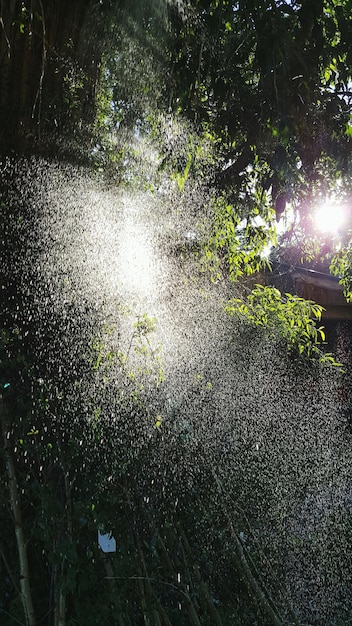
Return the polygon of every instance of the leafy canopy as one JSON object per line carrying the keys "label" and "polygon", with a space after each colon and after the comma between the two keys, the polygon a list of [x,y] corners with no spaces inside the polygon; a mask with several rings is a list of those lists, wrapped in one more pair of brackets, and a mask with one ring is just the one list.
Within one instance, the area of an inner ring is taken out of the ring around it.
{"label": "leafy canopy", "polygon": [[[168,52],[167,105],[175,114],[189,119],[203,136],[211,137],[216,156],[209,182],[226,195],[240,221],[244,216],[254,235],[254,247],[264,221],[270,227],[263,239],[263,247],[272,240],[270,205],[278,220],[289,210],[290,226],[280,244],[287,252],[294,239],[294,246],[300,248],[303,260],[312,261],[310,241],[314,236],[317,244],[312,258],[321,258],[324,243],[314,232],[312,214],[317,204],[333,192],[345,202],[347,216],[343,241],[345,252],[334,258],[341,241],[329,242],[329,258],[334,272],[341,276],[348,296],[350,264],[346,263],[351,235],[351,146],[352,128],[351,105],[352,63],[350,42],[352,33],[351,4],[349,0],[309,0],[286,2],[278,0],[250,1],[233,3],[226,0],[198,0],[182,12],[173,10],[170,23],[171,34]],[[258,223],[258,214],[263,221]]]}

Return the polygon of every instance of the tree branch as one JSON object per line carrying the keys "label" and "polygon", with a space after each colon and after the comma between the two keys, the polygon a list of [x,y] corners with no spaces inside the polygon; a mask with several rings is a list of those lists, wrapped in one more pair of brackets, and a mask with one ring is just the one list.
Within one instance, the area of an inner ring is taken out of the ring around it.
{"label": "tree branch", "polygon": [[18,586],[16,582],[10,567],[3,549],[2,545],[0,543],[0,553],[7,571],[12,583],[14,588],[19,595],[21,594],[20,588]]}

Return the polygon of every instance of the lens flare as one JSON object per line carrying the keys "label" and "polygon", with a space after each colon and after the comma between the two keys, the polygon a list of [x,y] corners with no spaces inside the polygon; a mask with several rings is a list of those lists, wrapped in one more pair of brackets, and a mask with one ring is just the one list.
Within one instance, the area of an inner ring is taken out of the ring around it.
{"label": "lens flare", "polygon": [[320,231],[327,233],[337,233],[343,224],[345,219],[345,214],[343,206],[337,203],[336,200],[328,199],[318,207],[315,212],[315,221]]}

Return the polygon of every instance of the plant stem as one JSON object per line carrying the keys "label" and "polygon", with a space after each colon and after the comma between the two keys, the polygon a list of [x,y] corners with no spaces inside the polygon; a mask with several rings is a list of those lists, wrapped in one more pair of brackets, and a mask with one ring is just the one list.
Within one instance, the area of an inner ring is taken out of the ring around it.
{"label": "plant stem", "polygon": [[26,622],[26,626],[36,626],[36,620],[31,591],[29,573],[29,567],[27,549],[27,544],[24,533],[22,521],[22,513],[20,505],[19,491],[16,476],[14,458],[10,446],[10,430],[2,396],[0,393],[0,418],[1,428],[3,433],[4,449],[8,479],[8,484],[11,509],[14,521],[20,573],[20,594]]}

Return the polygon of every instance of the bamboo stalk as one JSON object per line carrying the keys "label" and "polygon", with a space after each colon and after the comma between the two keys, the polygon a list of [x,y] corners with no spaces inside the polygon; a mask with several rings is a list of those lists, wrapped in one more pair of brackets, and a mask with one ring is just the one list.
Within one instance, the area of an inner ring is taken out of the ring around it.
{"label": "bamboo stalk", "polygon": [[58,610],[58,619],[57,626],[65,626],[66,618],[66,594],[62,591],[64,590],[60,589],[59,597]]}
{"label": "bamboo stalk", "polygon": [[7,560],[5,553],[1,544],[0,545],[0,553],[2,557],[5,566],[8,573],[9,577],[16,592],[20,595],[20,589],[18,586],[14,577],[11,569]]}
{"label": "bamboo stalk", "polygon": [[158,607],[159,613],[161,617],[163,625],[166,626],[172,626],[172,625],[168,617],[164,608],[159,599],[160,598],[156,598]]}
{"label": "bamboo stalk", "polygon": [[[283,622],[277,611],[268,591],[262,588],[254,575],[250,565],[247,559],[241,542],[234,529],[228,513],[223,504],[222,505],[224,514],[228,521],[228,525],[232,539],[233,539],[236,558],[236,566],[242,578],[248,589],[249,593],[252,593],[257,602],[270,621],[272,626],[283,626]],[[214,475],[214,479],[219,493],[222,497],[222,488],[218,477]]]}
{"label": "bamboo stalk", "polygon": [[30,582],[28,557],[27,550],[27,544],[25,537],[22,520],[22,514],[18,486],[16,478],[15,465],[12,453],[10,449],[10,431],[6,413],[4,406],[2,395],[0,393],[0,422],[3,433],[4,449],[8,479],[8,485],[10,497],[10,504],[15,526],[15,533],[16,539],[20,573],[20,594],[26,622],[26,626],[36,626],[36,620],[32,597]]}
{"label": "bamboo stalk", "polygon": [[[73,537],[72,501],[71,495],[74,481],[73,479],[70,483],[68,473],[62,468],[64,479],[65,495],[64,514],[64,518],[66,518],[66,536],[71,544]],[[66,622],[67,595],[61,585],[56,599],[54,616],[54,626],[65,626]],[[65,572],[65,557],[63,557],[60,566],[60,576],[62,580]]]}
{"label": "bamboo stalk", "polygon": [[[195,606],[187,590],[178,582],[176,572],[180,568],[176,567],[169,555],[167,548],[160,534],[159,530],[157,530],[154,523],[151,519],[148,511],[143,509],[144,515],[148,523],[153,529],[157,536],[157,545],[160,548],[162,561],[163,561],[166,568],[175,580],[176,584],[166,583],[173,587],[180,592],[185,599],[185,603],[190,621],[190,626],[201,626],[201,622],[199,620]],[[166,615],[165,611],[163,611],[163,617],[166,616],[166,626],[169,626],[170,621]]]}
{"label": "bamboo stalk", "polygon": [[[148,576],[148,574],[145,562],[144,555],[140,544],[139,537],[138,540],[138,547],[139,555],[142,567],[145,583],[146,592],[147,592],[149,603],[153,604],[154,602],[157,604],[155,595],[151,586],[150,581],[151,580]],[[154,621],[154,626],[162,626],[157,608],[153,606],[152,610]]]}
{"label": "bamboo stalk", "polygon": [[[213,621],[214,626],[223,626],[222,621],[215,607],[207,587],[202,578],[200,572],[199,567],[196,563],[192,564],[192,569],[194,573],[195,579],[199,587],[204,598],[207,609]],[[181,533],[182,541],[185,546],[188,555],[192,558],[191,550],[186,536],[184,531],[182,529]]]}
{"label": "bamboo stalk", "polygon": [[[192,626],[201,626],[201,622],[199,620],[198,615],[193,602],[187,590],[183,589],[180,584],[180,589],[182,589],[182,592],[185,597],[186,605],[188,613]],[[170,572],[174,575],[176,570],[170,558],[165,545],[162,539],[158,533],[158,543],[161,548],[163,558]]]}
{"label": "bamboo stalk", "polygon": [[146,600],[145,586],[144,581],[145,577],[141,568],[141,564],[143,559],[143,556],[141,551],[139,538],[137,529],[134,533],[137,550],[138,560],[137,568],[139,576],[138,577],[138,583],[140,590],[141,599],[141,603],[143,615],[145,626],[150,626],[148,616],[147,614],[148,610],[148,604]]}
{"label": "bamboo stalk", "polygon": [[230,521],[229,522],[230,530],[235,546],[235,552],[239,562],[244,579],[249,589],[254,595],[259,604],[270,620],[273,626],[282,626],[283,623],[276,611],[254,576],[246,558],[243,547],[234,530]]}

